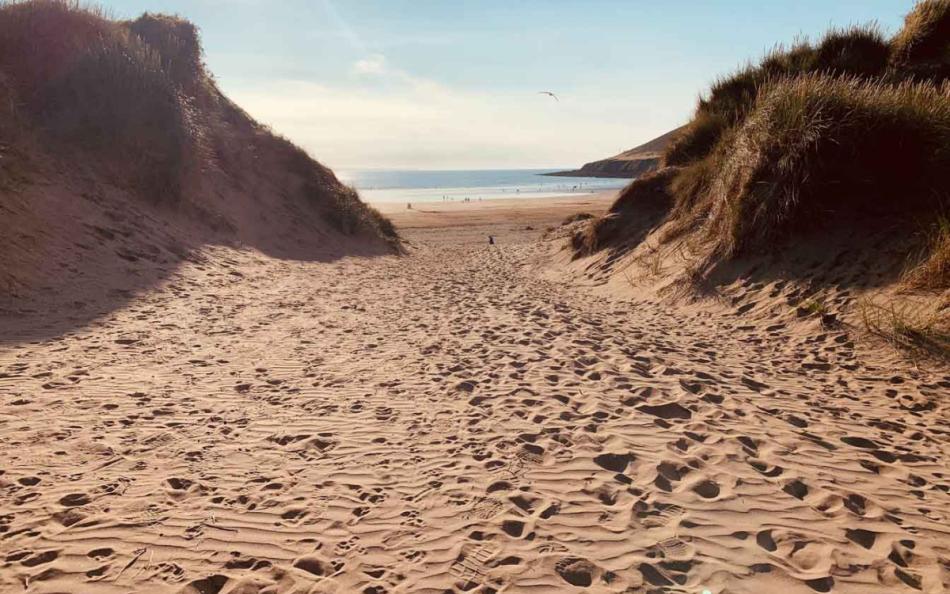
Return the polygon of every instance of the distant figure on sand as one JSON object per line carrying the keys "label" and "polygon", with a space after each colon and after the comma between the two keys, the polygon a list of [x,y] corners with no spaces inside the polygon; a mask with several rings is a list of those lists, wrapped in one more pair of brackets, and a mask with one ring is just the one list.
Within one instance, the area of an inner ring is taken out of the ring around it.
{"label": "distant figure on sand", "polygon": [[494,237],[491,235],[488,236],[489,244],[489,245],[493,245],[495,244]]}
{"label": "distant figure on sand", "polygon": [[407,209],[412,209],[412,207],[411,203],[407,203]]}

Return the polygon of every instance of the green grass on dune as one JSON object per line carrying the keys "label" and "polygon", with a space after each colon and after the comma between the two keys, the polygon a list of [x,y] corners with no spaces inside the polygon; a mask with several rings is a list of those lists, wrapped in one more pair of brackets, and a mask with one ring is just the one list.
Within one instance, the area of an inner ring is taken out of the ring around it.
{"label": "green grass on dune", "polygon": [[[906,275],[918,285],[933,288],[950,286],[945,235],[940,233],[938,221],[950,202],[950,82],[946,81],[950,57],[950,0],[924,0],[906,17],[904,27],[890,40],[874,25],[832,30],[815,43],[800,41],[789,47],[777,47],[762,59],[716,81],[698,103],[692,121],[665,151],[670,209],[662,224],[661,241],[669,241],[690,233],[702,242],[708,263],[775,246],[805,230],[832,229],[873,217],[922,225],[929,237],[918,273]],[[641,236],[641,228],[634,224],[626,235],[616,226],[594,221],[585,234],[584,251]],[[636,208],[636,193],[648,190],[635,182],[626,190],[617,207]],[[600,228],[611,236],[599,237]]]}

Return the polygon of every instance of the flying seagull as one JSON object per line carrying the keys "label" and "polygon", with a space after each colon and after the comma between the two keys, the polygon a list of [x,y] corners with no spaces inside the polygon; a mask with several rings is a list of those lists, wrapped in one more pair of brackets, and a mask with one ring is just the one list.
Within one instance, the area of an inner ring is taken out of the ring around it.
{"label": "flying seagull", "polygon": [[553,92],[547,91],[539,91],[538,94],[543,94],[548,95],[553,98],[557,101],[559,102],[559,98]]}

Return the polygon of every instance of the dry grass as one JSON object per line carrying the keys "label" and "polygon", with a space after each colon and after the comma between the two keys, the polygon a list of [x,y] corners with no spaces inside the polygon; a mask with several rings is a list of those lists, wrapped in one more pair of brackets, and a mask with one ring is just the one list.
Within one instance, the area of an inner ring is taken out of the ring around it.
{"label": "dry grass", "polygon": [[398,240],[398,234],[392,222],[381,214],[378,210],[363,203],[355,189],[343,186],[341,190],[332,192],[332,201],[325,211],[326,218],[334,227],[346,234],[352,235],[361,233],[381,236],[392,241]]}
{"label": "dry grass", "polygon": [[891,41],[890,65],[895,69],[908,72],[919,77],[946,79],[950,76],[950,0],[921,0],[905,18],[904,26]]}
{"label": "dry grass", "polygon": [[198,30],[195,25],[183,19],[165,15],[145,13],[137,19],[123,24],[129,30],[156,51],[163,70],[172,80],[181,85],[196,84],[204,78],[203,51],[200,43]]}
{"label": "dry grass", "polygon": [[716,113],[703,109],[698,109],[693,118],[683,131],[673,139],[665,150],[662,161],[665,166],[685,166],[702,159],[709,154],[719,141],[723,133],[733,124],[722,114]]}
{"label": "dry grass", "polygon": [[726,134],[725,138],[719,142],[711,153],[680,168],[670,182],[670,192],[674,203],[667,224],[664,228],[661,241],[666,242],[673,241],[687,234],[702,228],[709,215],[711,204],[708,198],[711,189],[711,185],[722,162],[728,157],[734,132],[730,130]]}
{"label": "dry grass", "polygon": [[575,258],[583,257],[595,253],[607,245],[608,238],[613,235],[612,229],[616,228],[616,224],[605,216],[591,219],[588,224],[584,225],[577,231],[572,234],[570,240],[573,253]]}
{"label": "dry grass", "polygon": [[706,97],[700,98],[694,117],[684,132],[671,143],[664,155],[664,163],[668,165],[683,165],[707,156],[727,131],[743,122],[755,103],[761,87],[776,79],[802,74],[819,73],[865,77],[875,77],[883,73],[888,57],[888,46],[878,26],[872,24],[844,29],[831,29],[816,45],[801,39],[789,47],[777,45],[757,64],[749,64],[730,74],[715,81]]}
{"label": "dry grass", "polygon": [[[669,241],[698,231],[709,250],[707,261],[772,247],[802,230],[858,223],[865,218],[885,216],[909,218],[939,211],[950,192],[950,82],[940,86],[927,82],[887,83],[859,78],[812,74],[775,80],[762,87],[749,115],[742,125],[726,131],[710,154],[673,170],[667,185],[673,201],[660,240]],[[623,201],[635,210],[644,188],[634,184],[624,193]],[[614,237],[640,237],[640,226],[632,226],[626,233],[615,224],[610,230]],[[940,243],[932,241],[934,257],[931,265],[940,271]],[[610,238],[598,231],[598,245],[606,245]]]}
{"label": "dry grass", "polygon": [[893,302],[880,304],[870,300],[859,302],[859,312],[863,325],[868,332],[883,339],[890,344],[915,358],[922,357],[944,360],[950,360],[950,302],[945,302],[933,308],[927,306]]}
{"label": "dry grass", "polygon": [[[663,162],[673,166],[665,187],[671,204],[658,222],[641,204],[649,203],[650,187],[633,183],[611,210],[618,215],[597,221],[575,239],[575,247],[585,253],[604,248],[637,245],[645,239],[643,218],[650,218],[650,229],[661,228],[660,242],[687,240],[701,249],[696,268],[708,273],[717,262],[748,252],[776,249],[800,233],[821,230],[832,232],[874,220],[890,222],[895,229],[909,230],[917,220],[934,221],[950,202],[950,82],[945,81],[950,64],[950,0],[924,0],[907,16],[904,28],[891,40],[886,40],[876,24],[831,30],[815,43],[802,39],[789,46],[777,46],[761,60],[716,81],[698,103],[692,122],[667,148]],[[917,266],[905,275],[906,286],[931,289],[947,288],[950,257],[950,230],[938,221]]]}
{"label": "dry grass", "polygon": [[332,171],[314,160],[302,149],[283,137],[269,133],[259,140],[263,145],[265,150],[275,155],[286,170],[302,179],[302,191],[305,198],[322,212],[325,219],[333,227],[346,235],[366,234],[379,236],[394,244],[400,240],[393,223],[378,211],[362,202],[356,189],[342,185]]}
{"label": "dry grass", "polygon": [[639,257],[638,262],[643,268],[644,272],[648,278],[656,278],[662,275],[664,268],[663,264],[664,260],[663,254],[659,247],[651,245],[647,245],[644,253]]}
{"label": "dry grass", "polygon": [[594,215],[589,213],[584,212],[574,214],[567,217],[562,221],[561,226],[569,225],[577,222],[589,220],[596,218]]}
{"label": "dry grass", "polygon": [[638,255],[631,260],[619,271],[623,276],[629,286],[635,288],[655,280],[663,276],[666,271],[664,266],[665,260],[660,247],[651,245],[643,245]]}
{"label": "dry grass", "polygon": [[906,286],[916,289],[941,290],[950,288],[950,218],[944,215],[938,217],[932,225],[924,242],[924,247],[918,259],[918,263],[907,270],[903,276],[902,280]]}
{"label": "dry grass", "polygon": [[722,255],[730,256],[749,249],[764,248],[798,230],[823,224],[833,226],[839,218],[854,222],[866,216],[935,212],[942,196],[950,195],[950,84],[937,87],[929,83],[903,83],[896,85],[811,74],[779,81],[764,89],[753,112],[718,161],[704,201],[710,205],[707,228]]}

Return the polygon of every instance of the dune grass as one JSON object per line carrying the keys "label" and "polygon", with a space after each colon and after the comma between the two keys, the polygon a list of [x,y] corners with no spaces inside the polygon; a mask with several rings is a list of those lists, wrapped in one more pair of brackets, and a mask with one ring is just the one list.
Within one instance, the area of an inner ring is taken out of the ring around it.
{"label": "dune grass", "polygon": [[941,197],[950,194],[950,85],[904,82],[896,85],[823,75],[808,75],[776,81],[763,89],[755,108],[726,150],[718,153],[708,191],[699,198],[710,205],[707,229],[721,254],[728,257],[749,249],[763,249],[796,231],[840,219],[857,220],[870,215],[934,212],[940,205]]}
{"label": "dune grass", "polygon": [[882,304],[868,299],[859,302],[858,309],[862,323],[866,331],[884,340],[898,349],[914,358],[928,358],[946,361],[950,359],[950,302],[939,303],[936,308],[922,307],[918,304],[890,301]]}
{"label": "dune grass", "polygon": [[178,199],[181,189],[181,172],[187,159],[190,134],[184,109],[176,86],[165,73],[158,52],[118,23],[106,19],[102,10],[82,6],[77,3],[51,0],[0,4],[0,65],[29,119],[24,124],[37,131],[50,147],[59,147],[68,154],[78,151],[86,153],[89,161],[122,161],[112,170],[128,172],[129,183],[155,201]]}
{"label": "dune grass", "polygon": [[670,181],[675,175],[676,167],[668,167],[639,178],[625,188],[605,216],[591,218],[590,222],[572,235],[571,244],[576,256],[579,257],[592,254],[606,246],[622,241],[635,243],[643,239],[669,212],[671,205],[669,186]]}
{"label": "dune grass", "polygon": [[761,87],[773,80],[799,74],[820,73],[866,77],[880,76],[885,69],[888,57],[888,45],[879,27],[875,24],[840,29],[831,29],[816,45],[801,39],[789,47],[777,45],[757,64],[748,64],[737,71],[714,82],[707,96],[700,98],[693,119],[684,131],[668,147],[664,155],[664,163],[668,165],[683,165],[702,158],[709,154],[727,130],[741,123],[751,111]]}
{"label": "dune grass", "polygon": [[950,218],[945,214],[938,217],[926,231],[926,238],[915,264],[911,265],[904,274],[902,280],[908,288],[931,290],[942,290],[950,288]]}
{"label": "dune grass", "polygon": [[944,80],[950,77],[950,0],[921,0],[905,18],[904,26],[892,40],[889,61],[892,68],[909,73],[913,76]]}
{"label": "dune grass", "polygon": [[[395,229],[381,214],[362,203],[355,191],[342,185],[331,171],[313,160],[306,152],[254,122],[247,114],[224,97],[205,70],[198,30],[193,24],[177,17],[147,13],[132,21],[117,21],[100,8],[69,0],[0,1],[0,129],[6,142],[18,135],[35,137],[44,149],[79,166],[103,171],[111,182],[129,187],[154,203],[179,203],[189,180],[207,170],[221,171],[235,180],[246,179],[248,162],[265,163],[273,170],[253,172],[282,187],[297,182],[304,199],[320,210],[331,225],[344,233],[368,232],[397,242]],[[0,178],[11,176],[0,166]]]}
{"label": "dune grass", "polygon": [[595,217],[593,214],[584,212],[571,215],[567,217],[561,222],[561,226],[564,226],[583,221],[594,219]]}
{"label": "dune grass", "polygon": [[332,199],[325,211],[325,215],[330,223],[336,228],[349,235],[364,233],[375,233],[393,242],[399,238],[395,227],[390,220],[381,214],[378,210],[363,203],[360,199],[357,191],[351,187],[342,186],[341,188],[331,193]]}
{"label": "dune grass", "polygon": [[[716,262],[753,251],[774,250],[803,231],[832,230],[878,218],[909,229],[923,219],[929,228],[950,199],[950,84],[941,73],[950,57],[950,0],[923,0],[906,18],[904,28],[889,40],[875,24],[832,30],[814,43],[804,40],[773,49],[762,59],[716,81],[698,103],[692,121],[668,146],[663,160],[673,171],[667,185],[671,203],[658,240],[666,243],[690,234],[689,242],[704,246],[700,255],[704,271]],[[630,210],[610,223],[595,221],[589,230],[580,231],[574,248],[584,253],[616,244],[634,245],[644,237],[637,222],[637,195],[650,190],[634,181],[616,201],[614,212]],[[939,231],[925,245],[925,254],[915,260],[921,263],[906,275],[907,283],[920,287],[947,286],[947,231]],[[629,230],[621,229],[620,221],[629,221]]]}
{"label": "dune grass", "polygon": [[203,52],[199,38],[199,32],[195,25],[181,18],[158,14],[145,13],[137,19],[123,23],[127,29],[155,50],[163,71],[177,84],[188,85],[199,83],[204,75]]}
{"label": "dune grass", "polygon": [[298,177],[302,183],[302,193],[306,200],[321,211],[326,221],[334,228],[347,235],[367,234],[380,236],[394,245],[399,241],[398,233],[391,221],[374,208],[362,202],[356,189],[343,185],[332,171],[311,158],[307,152],[280,135],[269,133],[259,139],[263,146],[258,150],[264,150],[276,157],[288,171]]}

